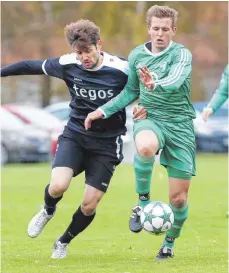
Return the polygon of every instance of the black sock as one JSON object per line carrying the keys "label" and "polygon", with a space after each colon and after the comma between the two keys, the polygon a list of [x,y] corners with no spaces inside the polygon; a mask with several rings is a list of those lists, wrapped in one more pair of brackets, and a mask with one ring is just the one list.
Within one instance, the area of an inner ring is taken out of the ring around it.
{"label": "black sock", "polygon": [[81,232],[87,228],[93,220],[95,216],[95,212],[93,215],[87,216],[84,215],[81,209],[81,207],[79,207],[77,211],[74,214],[72,218],[72,221],[69,226],[66,230],[65,232],[59,239],[61,243],[68,243]]}
{"label": "black sock", "polygon": [[49,215],[55,214],[54,213],[56,208],[56,204],[62,199],[63,195],[57,198],[53,198],[48,192],[49,186],[49,184],[48,184],[45,189],[45,193],[44,198],[45,204],[44,208],[45,208],[48,214]]}
{"label": "black sock", "polygon": [[150,198],[150,193],[145,193],[147,194],[139,194],[139,199],[142,201],[148,201]]}
{"label": "black sock", "polygon": [[175,238],[168,237],[166,236],[165,240],[169,243],[174,243],[175,239]]}

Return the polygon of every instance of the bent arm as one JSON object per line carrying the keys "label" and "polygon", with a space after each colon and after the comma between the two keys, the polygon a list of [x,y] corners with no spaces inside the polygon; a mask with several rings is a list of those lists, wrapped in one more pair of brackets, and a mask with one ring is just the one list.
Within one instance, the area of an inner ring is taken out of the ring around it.
{"label": "bent arm", "polygon": [[139,97],[140,91],[139,85],[139,81],[134,64],[133,65],[134,61],[131,58],[131,53],[128,59],[129,59],[129,71],[128,80],[126,85],[119,95],[118,95],[98,109],[103,112],[104,117],[107,118],[111,116],[113,114],[121,110],[134,101]]}
{"label": "bent arm", "polygon": [[158,80],[155,81],[155,87],[153,90],[159,91],[160,90],[164,92],[169,92],[171,93],[179,89],[184,82],[190,75],[192,70],[192,66],[191,64],[192,60],[192,56],[190,51],[185,48],[183,48],[177,52],[174,58],[174,60],[169,73],[168,76],[162,79]]}

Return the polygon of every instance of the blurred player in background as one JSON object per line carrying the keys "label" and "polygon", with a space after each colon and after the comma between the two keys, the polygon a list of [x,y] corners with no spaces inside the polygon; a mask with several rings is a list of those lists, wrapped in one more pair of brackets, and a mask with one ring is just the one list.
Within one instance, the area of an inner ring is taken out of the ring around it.
{"label": "blurred player in background", "polygon": [[162,149],[160,156],[160,164],[166,167],[169,179],[169,197],[170,205],[173,211],[175,220],[173,226],[167,233],[164,241],[156,259],[161,259],[172,258],[174,254],[174,245],[175,239],[179,237],[184,223],[188,215],[188,194],[191,178],[196,174],[195,151],[196,150],[193,120],[195,117],[195,111],[190,101],[190,83],[192,68],[192,55],[186,47],[171,40],[176,31],[177,11],[166,6],[153,6],[147,11],[146,19],[148,30],[151,40],[137,47],[130,53],[129,58],[130,69],[129,73],[128,82],[125,88],[118,96],[95,111],[89,114],[85,122],[85,129],[93,127],[93,120],[101,118],[108,118],[116,112],[125,107],[133,101],[139,98],[139,105],[144,106],[147,111],[147,119],[134,121],[134,135],[137,152],[134,159],[134,167],[136,179],[136,190],[139,196],[138,205],[133,208],[129,223],[129,227],[132,232],[139,232],[143,229],[140,220],[141,211],[150,201],[150,189],[152,172],[156,154]]}
{"label": "blurred player in background", "polygon": [[[215,93],[209,102],[206,108],[204,108],[202,113],[202,117],[204,121],[207,121],[209,117],[215,113],[224,103],[228,98],[228,72],[229,66],[227,65],[221,77],[221,79],[218,87]],[[229,216],[229,212],[227,212],[227,216]]]}
{"label": "blurred player in background", "polygon": [[205,107],[202,113],[202,117],[204,121],[207,121],[208,117],[215,113],[224,103],[228,98],[228,65],[227,65],[221,77],[221,79],[218,87],[215,93],[209,102],[206,108]]}
{"label": "blurred player in background", "polygon": [[[45,205],[31,220],[28,227],[28,235],[33,238],[38,236],[55,213],[57,204],[62,198],[64,193],[68,188],[73,177],[85,171],[86,186],[82,202],[73,215],[71,223],[66,230],[55,242],[51,258],[56,259],[66,258],[68,243],[91,224],[95,216],[97,206],[107,189],[116,166],[120,164],[123,158],[122,150],[123,144],[121,137],[126,131],[126,114],[123,108],[108,119],[100,120],[94,123],[90,130],[85,130],[84,123],[87,114],[117,96],[124,87],[127,81],[129,68],[127,61],[102,51],[102,42],[100,38],[100,29],[93,22],[86,20],[80,20],[65,27],[65,35],[68,43],[75,53],[65,55],[57,58],[42,60],[31,60],[15,63],[2,68],[1,73],[2,77],[17,75],[49,75],[64,80],[69,90],[71,97],[71,112],[69,121],[58,141],[58,145],[52,168],[51,181],[46,187],[44,197]],[[146,110],[140,106],[135,112],[134,118],[146,118]]]}

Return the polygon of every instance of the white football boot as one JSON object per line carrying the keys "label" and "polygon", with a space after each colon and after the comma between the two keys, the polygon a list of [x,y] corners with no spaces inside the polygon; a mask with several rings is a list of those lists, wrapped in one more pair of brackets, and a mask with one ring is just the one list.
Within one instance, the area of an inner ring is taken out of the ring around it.
{"label": "white football boot", "polygon": [[36,237],[41,233],[45,226],[48,222],[54,215],[55,214],[49,215],[48,215],[46,210],[43,208],[33,217],[28,226],[28,233],[29,237],[34,238]]}
{"label": "white football boot", "polygon": [[67,256],[68,243],[61,243],[58,238],[58,240],[55,243],[53,247],[53,252],[51,256],[51,259],[65,259]]}

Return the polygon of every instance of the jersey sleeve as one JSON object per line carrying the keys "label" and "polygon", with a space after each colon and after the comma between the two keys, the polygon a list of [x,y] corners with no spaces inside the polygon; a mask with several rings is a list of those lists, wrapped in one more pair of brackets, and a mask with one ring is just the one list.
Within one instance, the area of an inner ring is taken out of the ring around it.
{"label": "jersey sleeve", "polygon": [[11,64],[1,68],[1,77],[13,76],[24,75],[40,75],[44,74],[44,73],[42,69],[42,65],[43,61],[41,60],[24,60],[26,61],[22,61]]}
{"label": "jersey sleeve", "polygon": [[42,67],[42,71],[43,69],[44,74],[58,78],[63,79],[63,67],[60,62],[60,58],[50,58],[52,59],[47,59],[43,62]]}
{"label": "jersey sleeve", "polygon": [[108,118],[113,114],[119,111],[124,108],[128,105],[130,104],[138,98],[140,93],[139,85],[139,81],[134,64],[133,58],[131,53],[128,58],[129,63],[128,80],[124,88],[120,93],[120,94],[99,108],[103,113],[106,119],[107,118]]}
{"label": "jersey sleeve", "polygon": [[209,107],[213,109],[213,112],[216,112],[228,98],[228,65],[227,65],[221,77],[221,79],[218,87],[215,93],[209,103],[207,107]]}
{"label": "jersey sleeve", "polygon": [[192,70],[192,56],[191,52],[187,49],[186,48],[182,48],[174,55],[174,59],[171,67],[168,76],[162,79],[158,80],[155,81],[155,86],[154,90],[158,91],[160,90],[164,92],[173,92],[180,88],[181,86],[184,82],[190,75]]}

